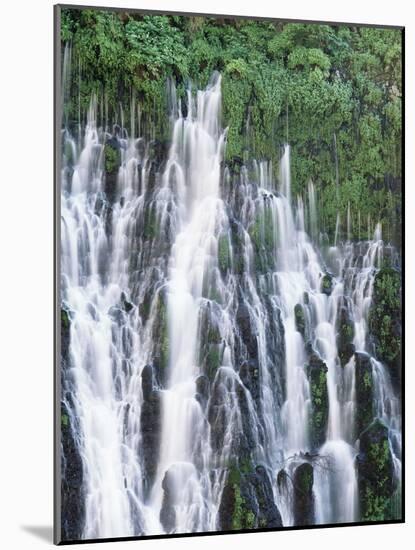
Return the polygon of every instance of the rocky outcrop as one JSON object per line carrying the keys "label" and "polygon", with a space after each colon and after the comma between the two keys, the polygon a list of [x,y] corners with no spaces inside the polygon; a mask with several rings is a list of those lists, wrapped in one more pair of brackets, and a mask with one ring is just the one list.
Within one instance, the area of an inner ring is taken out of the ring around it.
{"label": "rocky outcrop", "polygon": [[369,329],[373,339],[374,353],[376,357],[387,365],[395,388],[399,390],[401,378],[402,361],[401,354],[402,321],[401,314],[401,275],[399,271],[390,267],[386,267],[377,272],[374,283],[372,303],[369,315]]}
{"label": "rocky outcrop", "polygon": [[393,519],[392,506],[392,500],[396,487],[392,455],[389,444],[387,427],[377,418],[360,436],[360,452],[357,458],[357,467],[359,490],[359,498],[360,514],[362,521],[381,521]]}
{"label": "rocky outcrop", "polygon": [[264,528],[276,528],[282,526],[281,516],[274,500],[271,483],[266,469],[261,466],[253,467],[252,463],[246,462],[241,465],[234,465],[229,469],[219,508],[219,523],[218,528],[225,531]]}
{"label": "rocky outcrop", "polygon": [[355,352],[355,381],[356,403],[356,435],[359,436],[364,429],[373,421],[374,413],[373,376],[371,360],[368,354],[361,352]]}
{"label": "rocky outcrop", "polygon": [[354,335],[354,323],[350,313],[350,310],[344,297],[337,318],[337,338],[336,336],[338,352],[341,365],[344,367],[349,361],[353,355],[355,348],[353,343]]}
{"label": "rocky outcrop", "polygon": [[297,526],[301,526],[312,525],[314,522],[314,501],[313,490],[314,476],[312,464],[305,462],[296,468],[293,476],[294,496],[294,524]]}
{"label": "rocky outcrop", "polygon": [[295,305],[294,309],[294,313],[296,330],[301,333],[304,339],[305,336],[306,326],[306,322],[305,311],[304,306],[299,303]]}
{"label": "rocky outcrop", "polygon": [[324,442],[327,428],[329,408],[327,382],[327,366],[316,353],[311,353],[306,370],[310,385],[311,403],[311,409],[309,425],[310,440],[312,448],[319,448]]}
{"label": "rocky outcrop", "polygon": [[141,375],[142,381],[143,403],[140,417],[142,441],[141,449],[145,474],[144,487],[147,494],[150,489],[155,478],[160,450],[161,428],[162,419],[161,416],[161,393],[155,388],[153,370],[152,366],[148,365],[144,367]]}
{"label": "rocky outcrop", "polygon": [[74,426],[72,426],[71,416],[65,404],[61,402],[61,503],[60,507],[61,517],[61,539],[65,541],[79,540],[82,536],[85,514],[85,500],[83,492],[83,482],[84,474],[82,461],[74,436]]}

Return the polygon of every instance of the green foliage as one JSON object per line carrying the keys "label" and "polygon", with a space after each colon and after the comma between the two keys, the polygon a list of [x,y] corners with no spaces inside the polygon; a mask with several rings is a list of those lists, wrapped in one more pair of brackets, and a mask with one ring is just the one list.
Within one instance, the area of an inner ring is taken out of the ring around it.
{"label": "green foliage", "polygon": [[385,361],[389,364],[393,364],[399,361],[401,348],[401,336],[400,332],[401,318],[401,284],[400,275],[394,268],[386,267],[379,271],[375,279],[373,295],[373,304],[370,311],[369,318],[369,325],[371,332],[375,338],[376,352],[379,358]]}
{"label": "green foliage", "polygon": [[120,165],[121,156],[119,150],[116,149],[108,145],[105,145],[104,150],[104,165],[106,173],[112,174],[116,172]]}
{"label": "green foliage", "polygon": [[65,309],[61,309],[61,324],[62,328],[66,330],[69,329],[70,325],[70,321],[68,313]]}
{"label": "green foliage", "polygon": [[[388,239],[396,236],[392,221],[399,217],[401,164],[401,33],[397,30],[261,21],[132,14],[88,9],[62,8],[61,37],[63,43],[71,42],[73,50],[72,90],[70,104],[65,107],[68,123],[75,125],[79,111],[83,117],[93,92],[105,101],[108,109],[107,120],[119,119],[121,104],[127,121],[132,89],[140,108],[142,135],[165,139],[168,135],[166,83],[169,78],[175,79],[178,97],[184,98],[185,85],[191,80],[193,88],[206,85],[214,70],[222,73],[223,123],[228,128],[226,158],[231,163],[236,158],[268,159],[277,165],[281,145],[288,141],[292,146],[292,184],[294,193],[303,193],[311,176],[318,190],[320,218],[327,233],[333,238],[337,212],[344,218],[349,203],[351,208],[353,237],[366,237],[367,216],[383,222]],[[336,183],[335,156],[338,160],[338,187]]]}
{"label": "green foliage", "polygon": [[230,266],[231,259],[229,239],[227,234],[221,234],[218,240],[218,260],[219,268],[222,274],[226,274]]}
{"label": "green foliage", "polygon": [[307,372],[310,386],[311,402],[311,411],[309,421],[309,428],[311,443],[313,447],[319,447],[325,439],[325,435],[328,419],[328,410],[329,404],[328,400],[327,377],[327,367],[322,361],[318,361],[318,364],[314,365],[310,364],[307,368]]}

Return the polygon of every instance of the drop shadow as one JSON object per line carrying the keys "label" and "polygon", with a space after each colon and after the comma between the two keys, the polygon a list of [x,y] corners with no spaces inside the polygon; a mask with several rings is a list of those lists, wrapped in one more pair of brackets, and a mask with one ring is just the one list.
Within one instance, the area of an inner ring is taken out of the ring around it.
{"label": "drop shadow", "polygon": [[53,543],[53,526],[48,526],[26,525],[21,527],[22,530],[45,542],[49,543]]}

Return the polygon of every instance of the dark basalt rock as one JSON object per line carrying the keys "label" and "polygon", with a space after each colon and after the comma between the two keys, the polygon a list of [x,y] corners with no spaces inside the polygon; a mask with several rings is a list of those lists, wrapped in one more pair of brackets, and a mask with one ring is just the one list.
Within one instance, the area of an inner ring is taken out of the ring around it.
{"label": "dark basalt rock", "polygon": [[241,338],[246,347],[248,358],[255,360],[258,356],[258,347],[257,338],[252,326],[250,318],[249,310],[247,306],[244,302],[240,302],[237,310],[236,317],[236,321],[239,331]]}
{"label": "dark basalt rock", "polygon": [[60,342],[61,348],[61,360],[62,370],[66,370],[69,365],[69,356],[70,334],[70,330],[71,322],[68,310],[64,306],[61,309],[61,332],[60,334],[61,338]]}
{"label": "dark basalt rock", "polygon": [[306,462],[296,468],[293,478],[294,492],[294,524],[297,526],[301,526],[312,525],[314,522],[314,506],[313,485],[314,479],[313,468],[311,464]]}
{"label": "dark basalt rock", "polygon": [[209,379],[203,375],[199,375],[196,380],[196,398],[199,402],[203,408],[205,408],[209,399],[210,385]]}
{"label": "dark basalt rock", "polygon": [[142,406],[140,418],[142,438],[142,446],[141,450],[143,458],[145,484],[145,490],[147,494],[154,481],[157,470],[157,466],[159,458],[162,421],[161,416],[161,395],[159,391],[153,390],[144,402]]}
{"label": "dark basalt rock", "polygon": [[126,313],[130,313],[134,308],[134,306],[127,298],[125,293],[123,291],[121,294],[121,303],[123,308]]}
{"label": "dark basalt rock", "polygon": [[374,413],[373,377],[372,366],[370,356],[363,352],[355,352],[355,380],[356,402],[356,424],[357,436],[373,421]]}
{"label": "dark basalt rock", "polygon": [[61,447],[62,451],[61,456],[61,534],[62,540],[68,541],[73,540],[79,540],[82,536],[83,529],[85,518],[85,497],[83,493],[83,477],[84,477],[82,460],[73,435],[73,427],[71,423],[71,418],[65,404],[61,402]]}
{"label": "dark basalt rock", "polygon": [[360,436],[360,452],[357,458],[357,466],[359,493],[360,514],[363,521],[382,521],[394,518],[392,499],[397,486],[394,476],[393,461],[388,438],[388,428],[377,418]]}
{"label": "dark basalt rock", "polygon": [[146,365],[143,369],[141,374],[142,382],[142,387],[143,397],[144,401],[148,401],[154,388],[154,382],[153,369],[151,365]]}
{"label": "dark basalt rock", "polygon": [[164,530],[168,533],[172,532],[176,524],[176,514],[174,508],[173,489],[173,478],[172,473],[169,469],[165,474],[162,483],[162,488],[164,492],[163,497],[162,506],[160,512],[160,521],[163,526]]}

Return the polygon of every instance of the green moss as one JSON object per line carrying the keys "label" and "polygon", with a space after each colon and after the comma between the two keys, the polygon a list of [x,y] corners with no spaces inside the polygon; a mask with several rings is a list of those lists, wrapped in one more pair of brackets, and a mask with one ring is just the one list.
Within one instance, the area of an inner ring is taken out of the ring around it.
{"label": "green moss", "polygon": [[66,428],[67,427],[69,426],[69,419],[68,415],[64,414],[62,414],[61,417],[61,426]]}
{"label": "green moss", "polygon": [[225,275],[230,267],[231,259],[230,246],[228,236],[227,234],[221,234],[218,240],[218,260],[219,268],[222,274]]}
{"label": "green moss", "polygon": [[296,329],[299,332],[304,336],[305,332],[305,315],[303,306],[300,304],[296,304],[294,308],[294,312]]}
{"label": "green moss", "polygon": [[363,521],[384,521],[390,519],[396,519],[399,512],[399,506],[396,506],[396,494],[399,488],[394,477],[393,460],[389,444],[387,427],[380,420],[375,420],[363,433],[360,438],[360,452],[358,464],[359,492],[361,517]]}
{"label": "green moss", "polygon": [[374,285],[372,306],[369,315],[369,327],[371,332],[375,339],[375,344],[376,354],[379,359],[386,362],[393,368],[397,370],[399,366],[401,350],[401,281],[399,272],[389,267],[385,267],[379,271],[376,276]]}
{"label": "green moss", "polygon": [[257,271],[263,273],[273,268],[275,261],[275,247],[277,235],[271,208],[266,203],[257,208],[255,219],[248,229],[248,232],[254,249],[255,265]]}
{"label": "green moss", "polygon": [[143,240],[153,240],[159,237],[160,227],[156,209],[154,203],[147,208],[145,210],[144,224],[143,231]]}
{"label": "green moss", "polygon": [[104,162],[105,172],[108,174],[113,174],[117,172],[120,165],[121,159],[121,155],[119,150],[107,144],[104,148]]}
{"label": "green moss", "polygon": [[240,488],[238,484],[233,484],[234,496],[234,506],[232,520],[232,529],[235,530],[247,529],[251,529],[255,528],[256,524],[256,520],[255,516],[253,512],[247,508],[245,500],[242,495]]}
{"label": "green moss", "polygon": [[61,325],[63,329],[68,330],[70,326],[70,321],[69,316],[67,310],[63,309],[61,309]]}
{"label": "green moss", "polygon": [[216,374],[217,370],[220,366],[221,362],[221,352],[219,344],[209,344],[207,354],[205,359],[206,369],[206,373],[209,379],[213,380]]}
{"label": "green moss", "polygon": [[309,421],[310,440],[313,447],[319,447],[324,441],[327,427],[328,417],[328,408],[327,369],[326,365],[321,361],[316,365],[307,367],[307,372],[310,386],[311,404],[311,411]]}

